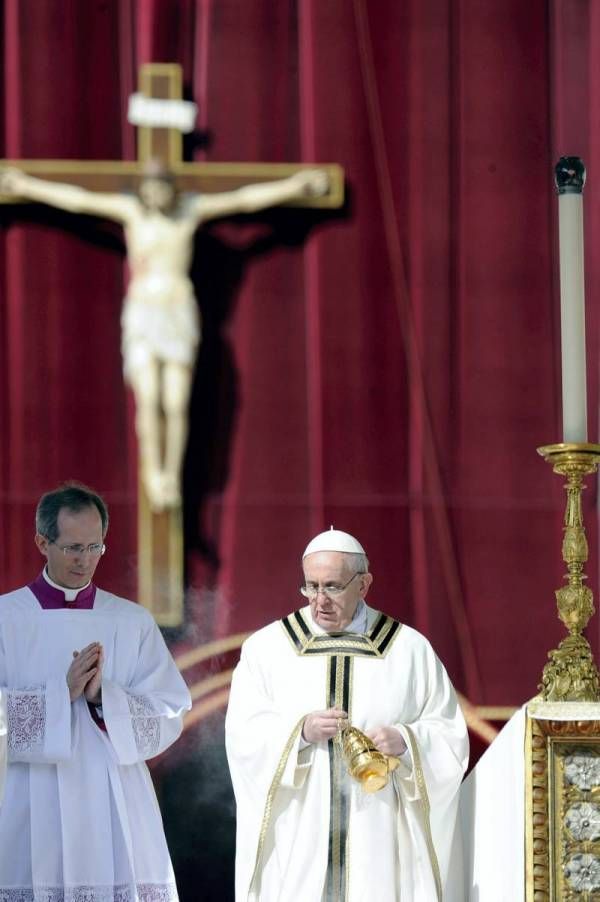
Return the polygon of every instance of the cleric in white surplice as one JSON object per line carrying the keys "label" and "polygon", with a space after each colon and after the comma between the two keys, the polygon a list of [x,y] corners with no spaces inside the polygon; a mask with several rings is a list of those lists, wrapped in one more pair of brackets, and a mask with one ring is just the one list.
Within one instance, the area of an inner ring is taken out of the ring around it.
{"label": "cleric in white surplice", "polygon": [[[257,632],[245,641],[233,678],[226,724],[226,744],[237,804],[236,900],[270,902],[365,902],[435,902],[446,897],[459,787],[468,759],[468,740],[464,721],[447,673],[426,639],[420,633],[367,606],[364,600],[372,580],[363,546],[349,534],[332,529],[313,538],[302,557],[305,581],[302,591],[310,604]],[[359,727],[381,752],[401,758],[385,788],[368,795],[348,774],[333,739],[341,723]]]}
{"label": "cleric in white surplice", "polygon": [[178,897],[157,801],[145,760],[156,756],[174,742],[181,733],[183,712],[190,707],[190,695],[151,615],[142,607],[97,588],[91,580],[104,549],[108,517],[102,498],[79,484],[69,484],[43,496],[36,512],[36,544],[47,560],[43,572],[29,585],[0,597],[0,689],[6,721],[7,765],[3,800],[0,806],[0,900],[6,902],[171,902]]}

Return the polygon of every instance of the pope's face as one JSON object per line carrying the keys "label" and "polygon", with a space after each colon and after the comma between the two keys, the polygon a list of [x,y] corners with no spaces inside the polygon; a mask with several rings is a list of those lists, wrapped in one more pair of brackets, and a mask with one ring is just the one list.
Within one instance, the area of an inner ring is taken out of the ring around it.
{"label": "pope's face", "polygon": [[[305,585],[309,588],[320,589],[317,595],[309,600],[312,618],[321,627],[329,632],[343,631],[352,621],[359,601],[365,597],[372,581],[372,574],[355,574],[347,558],[342,552],[330,552],[322,551],[308,555],[303,562]],[[327,594],[327,589],[338,589],[345,586],[344,590],[336,595]]]}
{"label": "pope's face", "polygon": [[[38,548],[47,560],[48,575],[58,585],[71,589],[81,588],[92,579],[100,558],[91,554],[88,550],[89,546],[103,542],[101,516],[94,506],[75,512],[63,507],[59,512],[57,520],[59,534],[55,541],[51,542],[44,536],[36,534],[35,540]],[[85,551],[75,554],[64,554],[63,547],[71,545],[82,545]]]}

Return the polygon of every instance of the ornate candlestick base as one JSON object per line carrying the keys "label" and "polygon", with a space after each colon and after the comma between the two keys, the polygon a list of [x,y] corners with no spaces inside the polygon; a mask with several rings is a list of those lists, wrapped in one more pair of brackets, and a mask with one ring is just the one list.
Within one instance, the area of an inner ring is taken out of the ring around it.
{"label": "ornate candlestick base", "polygon": [[583,569],[588,557],[588,547],[583,523],[581,499],[584,477],[597,471],[600,460],[600,445],[585,443],[566,443],[539,447],[537,452],[553,466],[554,472],[567,477],[565,488],[567,495],[562,555],[568,569],[566,576],[567,585],[557,590],[556,595],[559,616],[569,631],[569,635],[548,656],[549,660],[544,669],[540,689],[544,701],[600,701],[600,676],[594,662],[589,644],[582,633],[594,611],[593,594],[583,583],[586,578]]}

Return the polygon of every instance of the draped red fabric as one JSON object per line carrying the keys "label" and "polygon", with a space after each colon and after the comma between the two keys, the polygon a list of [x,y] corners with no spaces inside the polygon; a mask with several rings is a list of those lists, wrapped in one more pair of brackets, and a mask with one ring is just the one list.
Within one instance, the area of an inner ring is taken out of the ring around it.
{"label": "draped red fabric", "polygon": [[[560,154],[580,154],[590,172],[585,194],[590,440],[597,434],[597,315],[600,166],[600,128],[592,113],[600,88],[597,4],[510,0],[301,0],[179,0],[4,0],[0,5],[4,75],[0,96],[2,157],[11,158],[133,159],[134,131],[126,122],[127,101],[142,62],[181,62],[187,95],[200,104],[195,159],[215,160],[339,162],[346,171],[348,201],[338,214],[279,211],[209,227],[199,236],[193,274],[205,325],[191,407],[191,434],[184,479],[190,627],[183,637],[189,643],[257,627],[299,605],[300,555],[310,536],[331,524],[356,534],[367,548],[375,575],[372,602],[428,634],[460,689],[476,704],[515,705],[535,693],[547,651],[562,635],[553,600],[564,569],[561,557],[562,483],[536,453],[537,446],[561,440],[556,204],[551,173]],[[40,564],[32,541],[34,505],[40,493],[65,478],[82,478],[107,496],[112,515],[109,549],[100,574],[102,584],[131,597],[136,585],[136,454],[131,402],[121,376],[119,316],[125,281],[123,242],[118,227],[37,207],[4,207],[0,237],[0,417],[0,580],[2,591],[29,579]],[[586,500],[591,586],[597,589],[598,561],[592,478]],[[598,624],[589,631],[597,649]]]}

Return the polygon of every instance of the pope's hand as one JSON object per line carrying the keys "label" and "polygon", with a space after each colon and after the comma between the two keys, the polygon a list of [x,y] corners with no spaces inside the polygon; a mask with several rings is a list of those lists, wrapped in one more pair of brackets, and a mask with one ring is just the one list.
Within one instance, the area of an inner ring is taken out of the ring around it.
{"label": "pope's hand", "polygon": [[373,729],[366,731],[366,735],[371,739],[378,750],[384,754],[398,757],[406,751],[407,747],[406,743],[400,731],[393,727],[387,726],[380,726]]}
{"label": "pope's hand", "polygon": [[101,654],[101,645],[95,641],[80,651],[73,651],[73,660],[66,675],[66,679],[70,694],[70,698],[72,702],[82,695],[89,681],[94,678],[99,669],[98,664]]}
{"label": "pope's hand", "polygon": [[338,731],[347,726],[347,713],[341,709],[336,707],[325,710],[312,712],[305,717],[302,734],[305,741],[309,743],[315,743],[328,740],[334,737]]}

